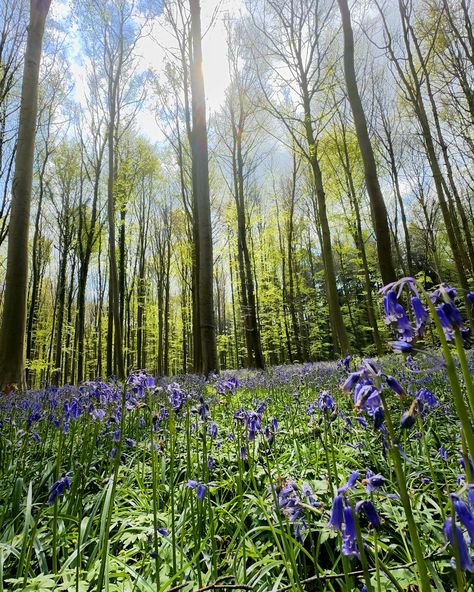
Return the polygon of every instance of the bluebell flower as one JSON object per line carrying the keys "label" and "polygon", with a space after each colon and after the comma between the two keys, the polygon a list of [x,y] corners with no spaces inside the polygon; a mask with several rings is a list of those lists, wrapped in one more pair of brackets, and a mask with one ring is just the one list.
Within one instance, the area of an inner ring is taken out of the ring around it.
{"label": "bluebell flower", "polygon": [[397,380],[392,376],[385,376],[386,382],[390,389],[394,391],[397,394],[401,396],[406,394],[405,390],[403,388]]}
{"label": "bluebell flower", "polygon": [[374,429],[378,429],[383,425],[384,417],[384,410],[382,406],[378,406],[375,410],[373,414],[374,425]]}
{"label": "bluebell flower", "polygon": [[441,458],[445,461],[449,460],[448,459],[448,452],[444,446],[441,446],[438,452]]}
{"label": "bluebell flower", "polygon": [[421,388],[416,394],[415,397],[419,404],[422,409],[426,406],[428,410],[430,410],[437,406],[438,402],[437,398],[432,392],[425,388]]}
{"label": "bluebell flower", "polygon": [[343,383],[341,387],[344,391],[349,392],[354,388],[359,381],[361,377],[361,372],[351,372],[345,382]]}
{"label": "bluebell flower", "polygon": [[356,537],[356,528],[354,511],[350,505],[349,505],[344,508],[344,525],[343,540],[342,551],[343,555],[348,556],[358,556],[359,554]]}
{"label": "bluebell flower", "polygon": [[207,430],[208,434],[214,439],[217,437],[218,433],[218,427],[216,423],[215,422],[211,422]]}
{"label": "bluebell flower", "polygon": [[195,480],[188,480],[187,482],[187,486],[192,489],[195,489],[197,498],[201,500],[204,499],[207,486],[208,485],[203,483]]}
{"label": "bluebell flower", "polygon": [[49,491],[48,504],[52,504],[55,500],[63,495],[66,489],[70,489],[71,484],[71,480],[69,476],[65,474],[65,476],[61,478],[52,485]]}
{"label": "bluebell flower", "polygon": [[406,353],[412,351],[413,347],[414,346],[410,343],[406,341],[402,340],[397,340],[393,341],[388,341],[389,345],[394,352],[401,353]]}
{"label": "bluebell flower", "polygon": [[[465,571],[474,572],[474,563],[469,553],[469,550],[461,529],[456,523],[455,526],[455,532],[460,563],[460,570]],[[443,528],[444,534],[454,549],[454,539],[453,526],[451,517],[448,517],[445,522]]]}
{"label": "bluebell flower", "polygon": [[360,472],[357,470],[352,472],[345,484],[338,488],[338,494],[346,492],[348,489],[352,489],[355,485],[356,482],[360,475]]}
{"label": "bluebell flower", "polygon": [[167,528],[163,527],[158,527],[157,530],[158,533],[163,536],[168,536],[169,534],[169,530]]}
{"label": "bluebell flower", "polygon": [[410,342],[414,336],[414,332],[408,318],[402,305],[398,304],[396,308],[398,313],[397,325],[397,329],[400,339]]}
{"label": "bluebell flower", "polygon": [[361,482],[366,485],[366,489],[367,493],[369,493],[381,487],[386,479],[382,475],[378,474],[374,474],[370,469],[366,474],[366,478]]}
{"label": "bluebell flower", "polygon": [[387,325],[393,322],[397,322],[398,318],[397,305],[397,296],[396,292],[391,288],[382,298],[383,304],[386,317],[385,321]]}
{"label": "bluebell flower", "polygon": [[135,448],[136,446],[136,442],[134,439],[130,438],[125,438],[124,441],[128,447]]}
{"label": "bluebell flower", "polygon": [[335,530],[340,530],[342,526],[344,518],[344,500],[342,495],[339,494],[334,497],[329,521],[329,525]]}
{"label": "bluebell flower", "polygon": [[428,312],[423,305],[419,297],[413,296],[411,299],[411,303],[415,316],[416,328],[416,332],[419,337],[423,334],[425,326],[430,320]]}
{"label": "bluebell flower", "polygon": [[474,546],[474,515],[469,507],[459,496],[455,494],[451,494],[450,496],[453,503],[454,510],[462,523],[465,527],[467,531],[470,538],[470,544]]}
{"label": "bluebell flower", "polygon": [[452,340],[454,335],[454,329],[450,321],[442,307],[436,307],[436,312],[444,332],[445,336],[448,341]]}
{"label": "bluebell flower", "polygon": [[185,396],[179,384],[177,383],[172,383],[167,386],[167,390],[169,394],[168,399],[170,403],[172,408],[177,412],[181,409],[185,401]]}
{"label": "bluebell flower", "polygon": [[356,505],[356,511],[358,514],[361,510],[364,513],[372,527],[376,529],[379,529],[381,525],[380,519],[375,507],[370,499],[359,501]]}
{"label": "bluebell flower", "polygon": [[310,486],[306,483],[303,483],[302,488],[303,492],[307,498],[308,502],[308,504],[315,507],[320,504],[316,501],[313,496],[313,493]]}
{"label": "bluebell flower", "polygon": [[469,292],[466,296],[470,303],[474,306],[474,292]]}

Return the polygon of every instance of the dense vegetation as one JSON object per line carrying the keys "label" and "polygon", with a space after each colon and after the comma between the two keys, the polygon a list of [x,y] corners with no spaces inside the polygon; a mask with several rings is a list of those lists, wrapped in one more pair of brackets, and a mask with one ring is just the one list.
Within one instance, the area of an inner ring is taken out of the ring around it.
{"label": "dense vegetation", "polygon": [[[149,591],[163,592],[220,590],[467,591],[474,586],[474,360],[471,350],[474,309],[473,178],[474,68],[473,12],[470,0],[249,0],[221,2],[130,0],[18,0],[0,0],[0,255],[2,262],[0,357],[0,590]],[[224,73],[205,66],[226,53],[227,82],[223,96],[205,86],[203,71],[214,84]]]}
{"label": "dense vegetation", "polygon": [[[5,376],[14,350],[26,353],[27,385],[74,383],[140,368],[159,374],[333,359],[344,352],[383,353],[387,336],[375,293],[383,284],[405,275],[419,275],[429,286],[445,280],[468,292],[474,273],[474,250],[472,244],[473,75],[472,8],[468,0],[369,1],[348,6],[343,0],[306,0],[284,3],[262,0],[221,4],[215,14],[209,2],[203,3],[202,27],[208,108],[206,118],[202,88],[196,85],[200,68],[189,3],[126,0],[53,2],[46,23],[40,72],[30,218],[20,209],[8,242],[18,128],[22,63],[25,48],[28,2],[2,0],[1,87],[0,244],[12,243],[11,274],[19,273],[20,263],[30,271],[5,294],[8,325],[1,342],[11,358],[1,362],[4,383],[19,383],[19,376]],[[220,73],[206,67],[217,51],[228,55]],[[212,93],[220,76],[229,82],[220,101]],[[25,320],[15,315],[24,291],[27,314]],[[202,359],[206,349],[213,351],[209,365]],[[206,162],[210,203],[206,209]],[[207,138],[199,124],[207,118]]]}

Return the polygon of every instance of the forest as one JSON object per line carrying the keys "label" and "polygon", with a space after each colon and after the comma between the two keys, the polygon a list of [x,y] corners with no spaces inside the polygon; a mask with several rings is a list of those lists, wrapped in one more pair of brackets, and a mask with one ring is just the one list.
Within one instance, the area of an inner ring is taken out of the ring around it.
{"label": "forest", "polygon": [[[46,26],[39,79],[36,134],[30,214],[21,213],[27,234],[26,321],[14,321],[2,332],[5,355],[12,350],[12,326],[25,351],[27,385],[75,383],[99,376],[125,376],[126,370],[144,368],[160,375],[333,359],[348,352],[383,353],[387,335],[376,293],[383,285],[402,276],[422,277],[427,286],[448,280],[467,292],[474,273],[473,218],[473,81],[474,45],[469,1],[357,2],[343,11],[344,27],[336,3],[324,0],[293,1],[282,7],[278,1],[224,2],[207,9],[201,27],[205,49],[224,53],[218,64],[225,72],[209,71],[212,84],[224,78],[226,86],[206,114],[205,90],[195,78],[200,53],[193,39],[190,8],[183,2],[79,1],[72,7],[54,2]],[[5,274],[23,66],[29,3],[2,1],[1,66],[0,240]],[[159,62],[151,67],[144,52],[159,54]],[[13,307],[18,304],[18,287],[12,290]],[[5,382],[19,383],[18,375]]]}
{"label": "forest", "polygon": [[474,9],[471,0],[0,0],[0,591],[203,592],[207,590],[421,592],[474,590],[474,355]]}

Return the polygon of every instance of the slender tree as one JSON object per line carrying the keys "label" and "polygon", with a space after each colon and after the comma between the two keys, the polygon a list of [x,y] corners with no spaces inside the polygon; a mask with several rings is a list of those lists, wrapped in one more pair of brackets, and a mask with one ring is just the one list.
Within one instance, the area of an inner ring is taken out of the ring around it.
{"label": "slender tree", "polygon": [[191,76],[192,108],[192,149],[193,188],[195,192],[196,212],[197,217],[199,252],[199,278],[198,282],[201,344],[202,352],[202,366],[201,371],[205,374],[218,370],[218,363],[216,341],[213,299],[213,252],[209,181],[208,154],[208,145],[206,121],[206,110],[204,84],[202,69],[202,54],[200,4],[199,0],[190,0],[192,51]]}
{"label": "slender tree", "polygon": [[354,39],[351,21],[351,15],[347,0],[338,0],[342,21],[344,40],[344,67],[347,92],[353,115],[360,149],[364,165],[366,186],[370,201],[372,220],[375,233],[379,265],[380,271],[384,284],[395,281],[396,275],[392,259],[390,235],[386,208],[379,182],[375,158],[368,130],[366,118],[358,88],[354,60]]}
{"label": "slender tree", "polygon": [[24,352],[26,317],[27,280],[28,276],[28,238],[32,185],[33,164],[38,103],[38,83],[45,23],[51,0],[30,0],[30,15],[24,64],[18,139],[15,162],[15,171],[12,189],[12,201],[9,231],[11,237],[8,244],[6,283],[2,322],[0,332],[0,387],[5,390],[11,389],[13,385],[24,386],[25,377],[24,372],[25,361]]}

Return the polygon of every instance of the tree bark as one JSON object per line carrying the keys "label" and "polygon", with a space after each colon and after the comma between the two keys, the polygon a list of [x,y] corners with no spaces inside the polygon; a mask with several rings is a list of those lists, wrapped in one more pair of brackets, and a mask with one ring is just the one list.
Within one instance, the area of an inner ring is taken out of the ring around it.
{"label": "tree bark", "polygon": [[38,101],[38,84],[42,45],[45,23],[51,0],[30,0],[30,19],[29,23],[23,75],[18,140],[15,163],[15,172],[12,188],[12,199],[7,259],[6,283],[2,322],[0,333],[0,389],[8,391],[15,385],[23,388],[25,384],[25,354],[24,350],[25,338],[28,266],[28,237],[31,201],[33,168]]}
{"label": "tree bark", "polygon": [[353,115],[359,145],[364,165],[366,186],[370,201],[372,221],[375,233],[379,266],[383,283],[387,284],[397,279],[392,259],[390,235],[386,208],[378,179],[377,168],[373,150],[367,127],[367,123],[358,88],[354,62],[354,43],[350,12],[347,0],[338,0],[342,22],[344,38],[344,67],[347,92]]}
{"label": "tree bark", "polygon": [[198,287],[199,299],[199,315],[202,355],[202,364],[201,371],[206,375],[214,371],[218,371],[218,364],[215,329],[213,297],[213,253],[209,183],[208,158],[208,149],[204,84],[202,70],[201,26],[200,17],[200,0],[190,0],[191,18],[192,54],[191,75],[192,105],[192,152],[199,234],[199,251],[198,255],[199,271]]}

